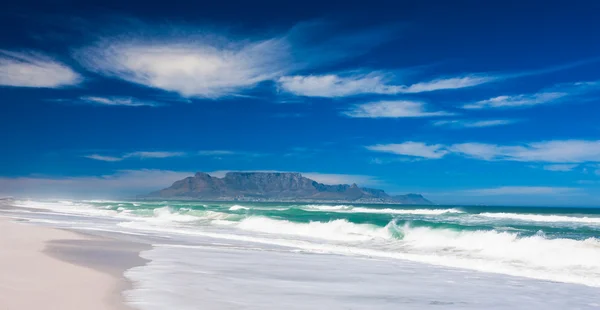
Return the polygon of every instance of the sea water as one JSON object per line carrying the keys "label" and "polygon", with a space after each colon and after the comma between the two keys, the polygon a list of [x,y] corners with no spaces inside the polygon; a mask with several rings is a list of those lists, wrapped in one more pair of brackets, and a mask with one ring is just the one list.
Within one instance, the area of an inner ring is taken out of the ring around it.
{"label": "sea water", "polygon": [[127,300],[138,309],[419,309],[600,309],[600,210],[587,208],[486,207],[264,203],[229,203],[105,201],[16,201],[16,206],[50,209],[46,212],[21,213],[19,217],[56,226],[111,232],[152,241],[153,249],[142,253],[148,264],[128,270],[125,275],[135,283],[133,289],[125,293]]}

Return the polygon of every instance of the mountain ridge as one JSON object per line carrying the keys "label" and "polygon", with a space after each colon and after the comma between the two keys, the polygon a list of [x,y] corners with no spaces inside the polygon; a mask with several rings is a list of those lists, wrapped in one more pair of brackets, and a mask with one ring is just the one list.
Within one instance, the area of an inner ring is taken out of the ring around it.
{"label": "mountain ridge", "polygon": [[197,172],[195,175],[176,181],[169,187],[138,197],[142,199],[166,199],[220,201],[257,201],[304,202],[339,202],[417,204],[433,204],[420,194],[390,195],[379,189],[360,187],[356,184],[339,184],[333,185],[323,184],[294,172],[228,172],[221,178],[212,176],[203,172]]}

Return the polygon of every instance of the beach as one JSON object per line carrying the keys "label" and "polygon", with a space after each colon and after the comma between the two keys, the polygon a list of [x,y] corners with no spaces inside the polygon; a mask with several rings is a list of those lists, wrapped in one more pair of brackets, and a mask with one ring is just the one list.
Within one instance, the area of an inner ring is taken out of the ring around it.
{"label": "beach", "polygon": [[[78,310],[132,310],[123,302],[122,291],[129,288],[130,284],[122,275],[126,269],[146,263],[137,255],[144,247],[139,244],[77,233],[70,231],[37,226],[25,223],[14,222],[7,218],[0,217],[0,301],[0,309],[7,310],[45,309]],[[3,209],[12,208],[4,205]]]}
{"label": "beach", "polygon": [[368,309],[511,309],[599,309],[600,265],[597,235],[600,228],[600,210],[512,208],[484,209],[455,206],[412,206],[202,203],[196,202],[63,200],[57,201],[13,200],[10,207],[0,208],[0,248],[0,309],[84,309],[191,310]]}

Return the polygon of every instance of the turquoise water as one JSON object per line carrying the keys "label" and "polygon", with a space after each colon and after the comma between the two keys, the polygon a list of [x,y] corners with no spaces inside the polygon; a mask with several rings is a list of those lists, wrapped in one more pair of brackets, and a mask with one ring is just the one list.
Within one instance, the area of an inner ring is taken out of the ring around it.
{"label": "turquoise water", "polygon": [[239,242],[288,247],[302,251],[350,256],[375,257],[383,259],[404,260],[448,267],[600,287],[600,209],[586,208],[483,207],[463,206],[415,206],[393,205],[267,203],[232,202],[226,203],[179,201],[72,201],[62,202],[32,203],[37,206],[48,207],[57,211],[107,217],[117,219],[119,228],[163,235],[185,236],[189,238],[214,238],[232,240]]}
{"label": "turquoise water", "polygon": [[[168,207],[170,212],[183,215],[196,216],[200,222],[212,212],[219,212],[225,220],[240,221],[252,217],[264,217],[276,220],[288,221],[296,223],[327,222],[342,220],[357,224],[368,224],[384,227],[392,223],[398,226],[426,227],[436,229],[448,229],[458,231],[481,231],[490,230],[502,232],[517,232],[521,237],[537,235],[542,233],[548,238],[569,238],[577,240],[600,237],[600,208],[544,207],[500,207],[478,206],[420,206],[355,204],[349,205],[335,204],[255,203],[244,202],[236,203],[207,203],[183,201],[158,201],[151,202],[90,202],[94,207],[118,211],[125,211],[137,216],[154,217],[157,209]],[[216,213],[211,217],[219,217]]]}

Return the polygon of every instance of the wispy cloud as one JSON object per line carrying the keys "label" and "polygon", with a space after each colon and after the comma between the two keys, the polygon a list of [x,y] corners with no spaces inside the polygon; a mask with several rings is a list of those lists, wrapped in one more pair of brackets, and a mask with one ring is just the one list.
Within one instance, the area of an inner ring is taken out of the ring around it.
{"label": "wispy cloud", "polygon": [[0,86],[24,87],[43,88],[55,88],[79,84],[82,79],[80,75],[67,66],[52,58],[46,55],[34,52],[16,52],[0,50]]}
{"label": "wispy cloud", "polygon": [[452,128],[473,128],[492,127],[512,124],[518,121],[516,120],[499,119],[495,120],[443,120],[433,121],[432,125],[436,126],[440,126]]}
{"label": "wispy cloud", "polygon": [[592,91],[600,91],[600,83],[596,81],[589,82],[581,82],[562,84],[556,85],[548,89],[539,92],[528,94],[504,95],[467,104],[462,107],[465,109],[479,109],[502,108],[506,108],[529,107],[544,104],[554,103],[563,101],[567,99],[587,94]]}
{"label": "wispy cloud", "polygon": [[228,155],[232,155],[236,154],[236,152],[228,150],[201,150],[203,151],[198,151],[197,154],[201,156],[217,156]]}
{"label": "wispy cloud", "polygon": [[514,195],[544,195],[567,194],[575,194],[582,191],[581,189],[572,187],[557,187],[535,186],[504,186],[500,187],[490,188],[467,190],[461,192],[468,195],[487,196]]}
{"label": "wispy cloud", "polygon": [[484,100],[462,106],[467,109],[503,108],[531,106],[542,104],[549,103],[568,96],[567,93],[555,92],[543,92],[541,93],[506,96],[500,96]]}
{"label": "wispy cloud", "polygon": [[270,155],[265,153],[251,152],[244,151],[224,150],[202,150],[192,154],[199,156],[213,157],[211,158],[221,159],[226,156],[240,158],[251,159],[266,156]]}
{"label": "wispy cloud", "polygon": [[102,161],[113,162],[121,161],[127,159],[133,158],[144,159],[157,159],[162,158],[179,157],[187,155],[183,152],[171,152],[149,151],[138,151],[134,152],[126,153],[120,156],[109,156],[97,154],[86,155],[83,157],[90,159]]}
{"label": "wispy cloud", "polygon": [[84,96],[79,99],[88,103],[100,105],[115,106],[128,106],[132,107],[149,106],[153,107],[160,106],[158,102],[143,100],[137,98],[131,97],[110,97],[88,96]]}
{"label": "wispy cloud", "polygon": [[280,89],[299,96],[316,97],[344,97],[365,94],[385,94],[389,95],[407,93],[416,93],[472,87],[492,81],[496,78],[492,77],[471,75],[457,77],[441,78],[429,81],[416,83],[411,85],[401,85],[392,83],[396,79],[392,73],[376,72],[371,72],[364,74],[338,74],[285,76],[278,79],[278,84]]}
{"label": "wispy cloud", "polygon": [[553,140],[549,141],[536,142],[519,145],[503,145],[480,143],[462,143],[449,145],[435,144],[428,144],[420,142],[407,142],[399,144],[382,144],[366,147],[373,151],[393,153],[401,155],[421,157],[431,159],[439,159],[449,154],[453,154],[481,160],[492,161],[544,162],[565,164],[591,162],[600,162],[600,140]]}
{"label": "wispy cloud", "polygon": [[381,101],[355,105],[350,108],[349,110],[342,112],[343,115],[354,118],[403,118],[426,117],[447,116],[454,115],[453,113],[442,111],[428,111],[426,108],[426,104],[422,102],[400,100],[402,101]]}
{"label": "wispy cloud", "polygon": [[126,158],[139,158],[143,159],[154,158],[160,158],[179,157],[184,156],[187,154],[183,152],[171,152],[149,151],[136,151],[138,152],[133,152],[125,154],[123,157]]}
{"label": "wispy cloud", "polygon": [[476,143],[467,143],[451,145],[450,149],[452,152],[471,157],[484,160],[505,160],[527,162],[571,163],[590,162],[600,161],[600,141],[574,140],[554,140],[550,141],[538,142],[521,145],[500,145]]}
{"label": "wispy cloud", "polygon": [[101,161],[112,162],[120,161],[124,159],[121,157],[105,156],[97,154],[92,154],[90,155],[86,155],[83,157],[90,159]]}
{"label": "wispy cloud", "polygon": [[195,152],[176,152],[154,151],[140,151],[125,153],[117,156],[115,155],[109,155],[93,154],[82,156],[89,159],[110,162],[122,161],[128,159],[157,159],[190,156],[202,156],[220,158],[226,156],[234,156],[252,158],[269,155],[262,153],[257,153],[241,151],[221,150],[203,150]]}
{"label": "wispy cloud", "polygon": [[549,171],[556,171],[565,172],[572,171],[580,165],[577,164],[555,164],[551,165],[546,165],[542,166],[543,169]]}
{"label": "wispy cloud", "polygon": [[285,76],[278,79],[279,88],[283,90],[299,96],[316,97],[343,97],[361,94],[396,94],[396,86],[387,85],[385,81],[389,78],[379,73],[371,73],[364,75],[354,75],[343,77],[335,74],[303,76]]}
{"label": "wispy cloud", "polygon": [[430,145],[419,142],[406,142],[398,144],[381,144],[369,146],[366,147],[367,149],[372,151],[390,153],[400,155],[433,159],[438,159],[443,157],[450,151],[445,150],[445,146],[440,144],[430,144]]}
{"label": "wispy cloud", "polygon": [[233,42],[223,45],[216,42],[210,43],[210,37],[205,39],[174,42],[135,42],[137,41],[107,42],[81,51],[78,57],[88,69],[110,76],[117,77],[134,83],[175,92],[186,97],[197,97],[216,98],[236,93],[244,89],[253,87],[261,82],[275,78],[285,71],[285,63],[289,48],[288,43],[281,39],[258,40],[253,42]]}
{"label": "wispy cloud", "polygon": [[364,53],[371,47],[384,41],[386,36],[390,36],[390,31],[385,29],[367,30],[352,34],[332,34],[326,38],[316,34],[324,33],[323,28],[328,27],[323,23],[301,23],[281,35],[257,38],[239,37],[185,27],[171,28],[167,30],[147,25],[143,30],[136,33],[129,31],[130,34],[104,37],[91,46],[75,51],[74,56],[84,66],[90,70],[107,76],[119,78],[130,82],[177,93],[185,97],[220,98],[226,96],[236,95],[263,82],[274,80],[298,70],[337,62]]}
{"label": "wispy cloud", "polygon": [[441,90],[458,89],[472,87],[494,81],[499,79],[498,77],[481,75],[472,74],[468,75],[456,77],[441,78],[430,81],[417,83],[412,85],[406,86],[403,88],[402,92],[407,93],[417,93],[434,91]]}
{"label": "wispy cloud", "polygon": [[[332,98],[337,97],[343,97],[367,94],[393,95],[402,94],[409,94],[468,88],[494,82],[554,72],[571,68],[589,63],[598,59],[593,59],[539,70],[535,70],[512,73],[475,73],[459,74],[452,76],[443,76],[428,80],[411,83],[405,83],[392,71],[373,71],[359,70],[344,72],[338,72],[316,75],[293,75],[280,77],[277,81],[280,90],[299,96]],[[466,105],[465,108],[475,109],[485,107],[503,106],[503,107],[538,104],[557,99],[552,96],[559,96],[559,92],[555,93],[544,93],[525,95],[501,96]],[[556,87],[565,88],[566,85],[560,85]]]}

